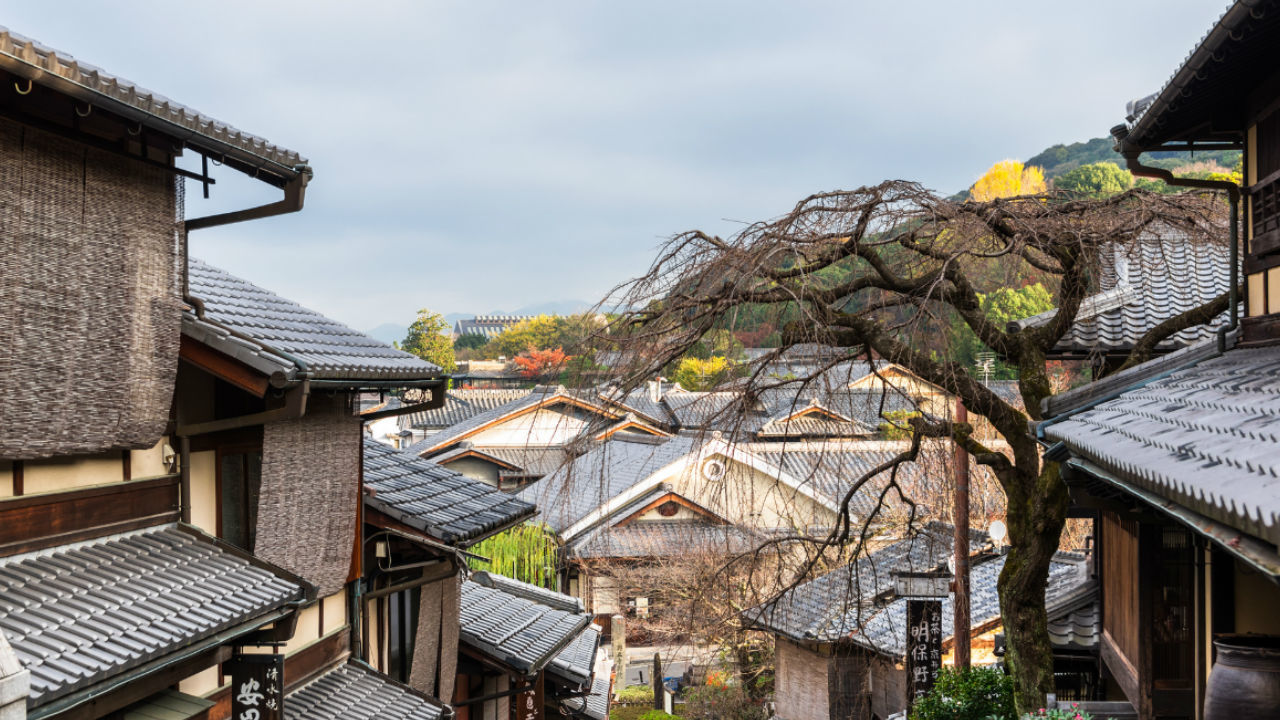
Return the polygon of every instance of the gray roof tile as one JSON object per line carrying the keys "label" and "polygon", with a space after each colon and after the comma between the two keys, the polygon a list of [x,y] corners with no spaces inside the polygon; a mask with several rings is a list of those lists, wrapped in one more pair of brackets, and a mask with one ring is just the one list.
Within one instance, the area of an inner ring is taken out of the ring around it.
{"label": "gray roof tile", "polygon": [[454,327],[454,333],[459,336],[472,334],[492,338],[496,337],[506,330],[522,321],[533,319],[534,315],[482,315],[471,318],[457,320]]}
{"label": "gray roof tile", "polygon": [[586,718],[593,720],[608,720],[612,699],[612,679],[606,675],[597,675],[593,681],[590,693],[584,697],[578,698],[569,698],[562,701],[562,705],[573,713],[575,717]]}
{"label": "gray roof tile", "polygon": [[194,529],[171,525],[0,559],[0,628],[31,675],[30,706],[35,707],[252,620],[304,597],[304,586],[228,552]]}
{"label": "gray roof tile", "polygon": [[364,442],[364,484],[375,493],[365,497],[366,505],[446,543],[455,543],[473,540],[533,514],[535,505],[496,490],[492,487],[404,451],[399,451],[367,437]]}
{"label": "gray roof tile", "polygon": [[1280,373],[1280,346],[1237,349],[1155,379],[1101,404],[1042,424],[1046,438],[1064,443],[1073,451],[1123,479],[1225,524],[1280,545],[1280,386],[1275,379]]}
{"label": "gray roof tile", "polygon": [[593,675],[600,641],[601,628],[596,625],[591,625],[580,634],[553,659],[548,669],[553,674],[568,681],[572,685],[583,688],[589,685]]}
{"label": "gray roof tile", "polygon": [[[1099,292],[1084,301],[1071,330],[1054,346],[1054,353],[1077,355],[1127,351],[1148,331],[1164,320],[1200,306],[1226,291],[1229,285],[1230,268],[1227,243],[1194,243],[1183,234],[1166,230],[1160,234],[1145,237],[1128,247],[1115,247],[1100,253],[1101,279]],[[1210,338],[1215,328],[1225,322],[1225,313],[1209,323],[1181,331],[1160,344],[1157,349],[1165,353]],[[1056,309],[1012,324],[1019,328],[1043,325],[1056,314]]]}
{"label": "gray roof tile", "polygon": [[31,66],[41,78],[37,83],[49,85],[52,77],[62,78],[89,90],[103,98],[106,109],[113,110],[112,103],[145,114],[149,119],[148,124],[180,137],[187,137],[194,133],[189,142],[208,151],[222,145],[233,154],[239,153],[266,161],[290,170],[308,161],[297,153],[270,143],[219,121],[87,63],[81,62],[65,52],[57,51],[0,26],[0,53]]}
{"label": "gray roof tile", "polygon": [[[463,582],[460,608],[460,643],[529,675],[540,672],[587,628],[592,617],[578,610],[566,609],[571,605],[581,606],[575,598],[526,585],[521,588],[505,577],[493,582],[481,576],[481,580],[490,581],[491,587],[471,579]],[[490,579],[500,577],[484,573]]]}
{"label": "gray roof tile", "polygon": [[681,435],[660,444],[633,442],[615,435],[612,439],[599,445],[536,483],[522,490],[517,496],[540,507],[541,519],[557,532],[566,529],[618,494],[649,477],[652,473],[696,449],[697,437]]}
{"label": "gray roof tile", "polygon": [[[931,571],[944,568],[952,547],[953,527],[942,523],[931,523],[913,537],[890,544],[846,566],[797,587],[777,599],[747,613],[746,618],[755,626],[801,640],[829,643],[850,641],[886,654],[900,656],[905,652],[906,600],[893,595],[893,571]],[[1000,617],[997,581],[1006,556],[976,557],[971,570],[971,627],[978,627]],[[1064,611],[1064,603],[1076,602],[1080,588],[1088,583],[1082,558],[1059,553],[1051,565],[1046,600],[1054,617]],[[943,627],[948,630],[953,626],[950,598],[943,601]],[[987,544],[982,533],[972,532],[971,553]],[[1076,610],[1074,603],[1066,609]]]}
{"label": "gray roof tile", "polygon": [[529,395],[533,390],[526,388],[516,389],[451,389],[447,391],[444,405],[436,409],[418,411],[402,417],[401,426],[417,429],[441,430],[465,421],[476,415],[521,399]]}
{"label": "gray roof tile", "polygon": [[[184,319],[183,332],[256,366],[255,360],[244,354],[256,354],[282,372],[291,373],[295,368],[293,363],[277,353],[287,353],[305,362],[316,379],[363,381],[396,380],[423,380],[440,376],[440,368],[408,353],[400,351],[280,296],[197,259],[190,257],[190,293],[204,302],[207,323],[188,313]],[[249,337],[249,341],[229,335],[220,328],[228,328]]]}
{"label": "gray roof tile", "polygon": [[284,717],[288,720],[439,720],[449,715],[448,709],[437,701],[359,663],[352,661],[337,666],[289,693],[284,701]]}
{"label": "gray roof tile", "polygon": [[407,449],[411,452],[424,455],[444,451],[490,423],[539,407],[549,407],[568,402],[587,406],[600,414],[602,421],[614,419],[616,412],[607,410],[597,400],[582,397],[558,385],[536,386],[525,396],[473,415],[439,433],[429,436]]}
{"label": "gray roof tile", "polygon": [[674,521],[636,521],[621,527],[604,525],[573,540],[567,549],[572,556],[580,558],[634,558],[675,557],[686,554],[720,553],[728,555],[746,552],[755,547],[760,538],[749,530],[730,525],[717,525],[704,522]]}

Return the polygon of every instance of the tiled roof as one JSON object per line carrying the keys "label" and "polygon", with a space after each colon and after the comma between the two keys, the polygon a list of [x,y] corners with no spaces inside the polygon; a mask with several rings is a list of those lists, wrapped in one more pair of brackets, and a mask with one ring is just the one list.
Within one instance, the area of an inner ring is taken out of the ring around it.
{"label": "tiled roof", "polygon": [[1091,600],[1050,619],[1047,624],[1050,640],[1055,649],[1074,650],[1092,650],[1097,648],[1100,642],[1101,630],[1101,622],[1100,607],[1097,601],[1095,591]]}
{"label": "tiled roof", "polygon": [[[907,600],[899,598],[871,612],[849,639],[856,643],[890,656],[902,657],[906,649],[906,624]],[[1007,556],[1001,555],[974,565],[971,569],[970,580],[971,585],[970,606],[971,628],[978,628],[1000,618],[1000,608],[997,584]],[[1060,556],[1050,564],[1048,584],[1046,591],[1046,609],[1052,617],[1057,615],[1061,597],[1072,592],[1077,586],[1086,581],[1083,576],[1083,564],[1079,559]],[[942,626],[946,637],[951,637],[951,630],[954,626],[952,600],[949,596],[942,600]]]}
{"label": "tiled roof", "polygon": [[460,609],[460,643],[525,674],[539,673],[587,628],[592,617],[582,612],[565,609],[576,599],[561,595],[562,600],[551,601],[555,606],[544,603],[545,597],[540,593],[514,588],[509,580],[494,582],[491,587],[471,579],[463,582]]}
{"label": "tiled roof", "polygon": [[[907,450],[910,445],[905,441],[866,440],[862,441],[835,440],[819,442],[769,442],[741,443],[736,447],[761,458],[771,465],[780,468],[805,487],[834,504],[840,503],[855,481]],[[926,440],[916,461],[899,465],[897,481],[909,496],[917,489],[925,489],[937,484],[938,479],[950,476],[954,450],[949,445]],[[859,517],[868,517],[875,509],[878,494],[888,481],[888,474],[883,472],[850,500],[850,509]],[[971,472],[975,474],[990,474],[990,469],[971,461]]]}
{"label": "tiled roof", "polygon": [[633,442],[615,435],[611,440],[601,444],[516,495],[539,506],[541,519],[557,532],[564,530],[625,490],[648,478],[653,473],[696,449],[697,438],[681,435],[660,444]]}
{"label": "tiled roof", "polygon": [[562,705],[571,711],[577,717],[593,720],[608,720],[612,699],[612,679],[607,675],[598,673],[594,680],[589,694],[581,698],[570,698],[562,701]]}
{"label": "tiled roof", "polygon": [[[833,642],[845,639],[858,628],[860,622],[870,617],[877,599],[893,590],[894,582],[891,573],[901,571],[923,572],[935,570],[944,565],[952,551],[954,528],[948,524],[934,522],[922,527],[911,537],[893,542],[861,557],[857,561],[803,584],[748,614],[747,618],[755,625],[796,639]],[[988,544],[986,536],[974,530],[971,534],[971,551],[979,551]]]}
{"label": "tiled roof", "polygon": [[572,457],[565,447],[556,446],[542,447],[510,448],[506,447],[474,448],[478,452],[519,468],[522,474],[544,476],[556,471]]}
{"label": "tiled roof", "polygon": [[538,603],[554,609],[575,613],[581,613],[585,611],[582,599],[498,574],[481,571],[472,574],[471,581],[487,587],[496,588],[508,594]]}
{"label": "tiled roof", "polygon": [[481,315],[473,318],[458,320],[455,324],[454,333],[461,336],[472,334],[481,335],[487,338],[493,338],[500,334],[510,327],[518,323],[536,317],[531,315]]}
{"label": "tiled roof", "polygon": [[1125,480],[1222,523],[1275,544],[1280,543],[1280,390],[1280,345],[1260,348],[1237,349],[1159,377],[1106,402],[1041,424],[1044,435]]}
{"label": "tiled roof", "polygon": [[[1147,332],[1163,321],[1209,302],[1227,290],[1230,282],[1229,248],[1226,243],[1193,242],[1182,234],[1166,232],[1160,236],[1147,236],[1127,247],[1114,247],[1101,253],[1101,285],[1099,294],[1085,299],[1070,330],[1053,348],[1055,354],[1080,356],[1093,353],[1126,352]],[[1157,351],[1166,352],[1209,338],[1226,319],[1224,313],[1211,322],[1181,331],[1158,345]],[[1053,310],[1010,324],[1019,329],[1044,325],[1057,313]]]}
{"label": "tiled roof", "polygon": [[[277,353],[287,353],[305,362],[315,379],[363,381],[424,380],[440,376],[439,368],[408,353],[400,351],[304,307],[197,259],[190,257],[190,293],[204,302],[207,323],[188,313],[184,318],[183,333],[254,365],[256,360],[248,355],[256,355],[275,364],[278,371],[291,375],[296,371],[295,363]],[[228,328],[248,337],[249,341],[229,335],[223,328]]]}
{"label": "tiled roof", "polygon": [[31,672],[30,707],[43,704],[262,617],[304,597],[306,589],[296,578],[233,554],[195,529],[169,525],[0,559],[0,626],[24,666]]}
{"label": "tiled roof", "polygon": [[402,417],[401,426],[417,429],[444,429],[465,421],[476,415],[521,399],[529,395],[533,391],[524,387],[523,389],[451,389],[446,392],[444,405],[439,408],[414,412]]}
{"label": "tiled roof", "polygon": [[833,438],[875,435],[879,428],[850,418],[837,417],[821,411],[814,411],[786,415],[772,419],[765,423],[757,433],[757,437],[764,439],[787,438]]}
{"label": "tiled roof", "polygon": [[459,543],[476,539],[533,514],[536,510],[532,504],[498,491],[483,483],[403,451],[396,450],[367,437],[364,441],[364,485],[374,493],[366,496],[365,505],[447,543]]}
{"label": "tiled roof", "polygon": [[593,624],[581,633],[553,659],[547,670],[574,685],[584,689],[589,685],[593,674],[600,641],[601,627]]}
{"label": "tiled roof", "polygon": [[623,526],[603,526],[574,540],[568,549],[570,555],[581,558],[634,558],[673,557],[693,553],[713,553],[734,554],[746,552],[755,547],[758,540],[755,534],[746,529],[730,525],[718,525],[702,522],[678,521],[636,521]]}
{"label": "tiled roof", "polygon": [[277,146],[200,113],[94,66],[78,61],[69,54],[51,48],[0,27],[0,54],[17,61],[30,68],[30,76],[39,84],[57,88],[60,80],[90,91],[99,98],[103,107],[123,115],[144,118],[145,124],[180,138],[208,152],[223,151],[246,160],[257,159],[257,164],[269,163],[288,174],[308,161],[297,153]]}
{"label": "tiled roof", "polygon": [[[893,595],[893,571],[933,571],[944,567],[951,552],[953,528],[941,523],[932,523],[913,539],[896,542],[833,572],[799,586],[770,603],[747,613],[747,618],[754,626],[801,640],[828,643],[849,641],[895,657],[905,653],[906,600]],[[998,580],[1006,555],[976,557],[971,568],[971,627],[979,627],[999,618]],[[1080,588],[1088,583],[1082,558],[1059,553],[1051,564],[1046,600],[1053,618],[1063,611],[1064,603],[1075,602]],[[953,626],[951,598],[943,600],[943,628],[949,630]],[[971,552],[984,546],[980,533],[972,533]]]}
{"label": "tiled roof", "polygon": [[284,716],[286,720],[439,720],[451,715],[450,711],[438,701],[412,689],[358,662],[349,661],[325,672],[287,695],[284,704]]}
{"label": "tiled roof", "polygon": [[583,403],[590,407],[598,408],[602,416],[611,416],[612,412],[606,410],[596,402],[582,399],[567,390],[564,386],[550,385],[536,387],[525,396],[485,411],[476,414],[436,434],[429,436],[408,448],[410,452],[425,454],[444,450],[489,424],[510,416],[541,406],[545,407],[565,402]]}

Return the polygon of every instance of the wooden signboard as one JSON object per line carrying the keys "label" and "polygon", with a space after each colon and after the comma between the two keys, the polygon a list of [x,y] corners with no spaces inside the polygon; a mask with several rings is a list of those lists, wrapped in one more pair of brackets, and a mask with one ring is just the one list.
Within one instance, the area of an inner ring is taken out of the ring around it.
{"label": "wooden signboard", "polygon": [[938,677],[942,664],[942,604],[940,600],[908,599],[907,604],[907,636],[906,659],[908,706],[913,705],[916,699],[928,694]]}
{"label": "wooden signboard", "polygon": [[224,666],[231,678],[231,720],[283,720],[283,684],[284,656],[272,654],[236,654]]}

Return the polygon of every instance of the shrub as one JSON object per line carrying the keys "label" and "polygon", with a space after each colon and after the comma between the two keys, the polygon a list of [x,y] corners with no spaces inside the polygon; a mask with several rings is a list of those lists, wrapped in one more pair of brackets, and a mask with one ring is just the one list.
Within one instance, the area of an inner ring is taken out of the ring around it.
{"label": "shrub", "polygon": [[654,709],[652,709],[640,716],[638,720],[679,720],[678,716],[666,713],[665,711]]}
{"label": "shrub", "polygon": [[943,668],[933,689],[928,695],[916,701],[910,716],[912,720],[986,720],[993,717],[1003,720],[1016,717],[1014,705],[1012,680],[998,668],[975,668],[959,671],[949,668]]}
{"label": "shrub", "polygon": [[713,686],[708,685],[692,689],[687,694],[683,717],[701,720],[765,720],[768,716],[762,704],[754,701],[741,686],[734,684]]}
{"label": "shrub", "polygon": [[616,700],[620,703],[652,703],[654,696],[652,687],[641,685],[635,686],[628,686],[616,692]]}
{"label": "shrub", "polygon": [[1078,704],[1073,704],[1071,709],[1049,709],[1041,708],[1034,714],[1025,714],[1022,720],[1093,720],[1093,715],[1078,709]]}

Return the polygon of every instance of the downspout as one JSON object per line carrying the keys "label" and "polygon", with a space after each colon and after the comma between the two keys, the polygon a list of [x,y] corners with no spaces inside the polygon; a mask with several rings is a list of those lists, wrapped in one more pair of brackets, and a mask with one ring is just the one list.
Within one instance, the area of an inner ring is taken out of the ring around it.
{"label": "downspout", "polygon": [[1128,132],[1126,126],[1121,125],[1112,129],[1112,135],[1117,139],[1117,148],[1125,158],[1127,169],[1135,176],[1159,179],[1171,186],[1221,190],[1227,191],[1229,202],[1229,317],[1228,324],[1217,329],[1219,352],[1226,352],[1226,335],[1237,329],[1239,322],[1239,210],[1241,187],[1232,181],[1175,177],[1168,169],[1143,165],[1139,158],[1141,151],[1124,147],[1124,139]]}

